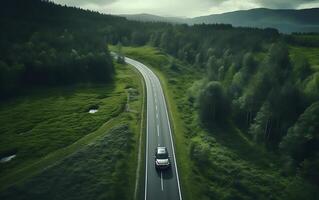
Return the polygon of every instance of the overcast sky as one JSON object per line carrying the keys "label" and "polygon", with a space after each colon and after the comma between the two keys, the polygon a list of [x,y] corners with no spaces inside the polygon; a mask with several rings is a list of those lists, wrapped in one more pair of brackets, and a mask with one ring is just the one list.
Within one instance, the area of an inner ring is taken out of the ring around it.
{"label": "overcast sky", "polygon": [[213,14],[221,13],[238,10],[257,8],[262,7],[280,9],[285,9],[292,8],[296,9],[305,8],[319,7],[319,0],[51,0],[57,3],[64,5],[74,6],[97,11],[109,14],[129,14],[146,13],[165,16],[169,16],[192,17]]}

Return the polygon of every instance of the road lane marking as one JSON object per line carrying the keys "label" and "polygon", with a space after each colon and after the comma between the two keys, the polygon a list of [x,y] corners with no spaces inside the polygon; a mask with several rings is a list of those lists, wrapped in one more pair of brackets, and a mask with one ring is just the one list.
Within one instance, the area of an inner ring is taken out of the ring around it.
{"label": "road lane marking", "polygon": [[[154,89],[155,91],[153,81],[154,81],[157,87],[159,84],[159,95],[164,101],[164,106],[166,114],[169,129],[171,144],[173,152],[173,156],[175,164],[176,177],[178,186],[179,198],[179,200],[182,200],[181,190],[180,186],[178,170],[174,148],[173,141],[172,133],[168,113],[167,106],[162,88],[159,80],[152,70],[151,71],[148,67],[141,63],[132,59],[126,58],[124,59],[128,59],[131,62],[133,62],[133,66],[137,68],[144,73],[141,73],[144,75],[145,81],[150,83],[149,85],[149,89]],[[148,158],[148,153],[146,153],[146,161],[145,166],[146,164],[146,168],[145,175],[146,173],[145,180],[145,200],[147,200],[147,196],[148,174],[147,170]],[[148,152],[148,116],[147,118],[147,134],[146,138],[147,142],[146,147],[146,152]],[[155,96],[156,98],[156,92],[155,94],[154,92]],[[150,80],[150,79],[154,79],[155,80]],[[162,175],[161,173],[161,177],[162,179]]]}
{"label": "road lane marking", "polygon": [[156,115],[157,120],[159,117],[158,116],[158,112]]}
{"label": "road lane marking", "polygon": [[159,136],[159,125],[157,123],[157,128],[158,138]]}
{"label": "road lane marking", "polygon": [[156,106],[156,110],[158,110],[157,105]]}
{"label": "road lane marking", "polygon": [[163,176],[161,171],[161,189],[163,192],[164,187],[163,189]]}
{"label": "road lane marking", "polygon": [[[181,189],[180,190],[179,174],[178,174],[176,158],[175,153],[173,141],[171,128],[169,116],[168,114],[166,101],[165,99],[163,90],[161,90],[160,93],[164,102],[164,106],[166,114],[169,130],[171,143],[171,147],[173,152],[173,156],[175,165],[175,170],[178,187],[179,193],[179,200],[182,200]],[[160,82],[156,75],[155,75],[158,81]]]}
{"label": "road lane marking", "polygon": [[145,173],[145,200],[147,200],[147,193],[148,177],[148,135],[149,131],[148,133],[149,121],[149,116],[148,118],[149,114],[149,108],[147,111],[147,119],[146,130],[147,128],[146,133],[146,154],[145,152],[146,159],[145,166],[146,164]]}

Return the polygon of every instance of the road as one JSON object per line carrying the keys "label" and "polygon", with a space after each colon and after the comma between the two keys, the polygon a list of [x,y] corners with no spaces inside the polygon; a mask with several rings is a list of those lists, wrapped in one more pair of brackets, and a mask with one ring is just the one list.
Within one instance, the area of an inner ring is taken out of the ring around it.
{"label": "road", "polygon": [[[146,146],[145,161],[145,178],[144,199],[147,200],[183,200],[182,199],[177,166],[172,135],[166,103],[160,82],[157,76],[145,65],[135,60],[125,57],[125,61],[137,69],[143,76],[146,84],[147,106]],[[170,156],[171,166],[169,170],[161,172],[155,169],[155,148],[158,146],[163,146],[167,147]]]}

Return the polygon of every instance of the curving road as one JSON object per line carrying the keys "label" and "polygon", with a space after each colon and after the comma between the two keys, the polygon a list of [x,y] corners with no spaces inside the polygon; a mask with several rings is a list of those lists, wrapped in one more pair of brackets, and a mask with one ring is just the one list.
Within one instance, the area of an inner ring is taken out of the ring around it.
{"label": "curving road", "polygon": [[[144,200],[182,200],[181,192],[178,173],[176,162],[173,140],[167,109],[166,103],[160,82],[156,75],[147,67],[143,64],[135,60],[125,57],[125,61],[137,69],[143,76],[146,84],[147,104],[147,120],[145,166],[145,189]],[[163,146],[167,147],[170,156],[171,166],[169,170],[161,172],[156,171],[155,166],[155,161],[154,157],[155,153],[155,148],[158,146]]]}

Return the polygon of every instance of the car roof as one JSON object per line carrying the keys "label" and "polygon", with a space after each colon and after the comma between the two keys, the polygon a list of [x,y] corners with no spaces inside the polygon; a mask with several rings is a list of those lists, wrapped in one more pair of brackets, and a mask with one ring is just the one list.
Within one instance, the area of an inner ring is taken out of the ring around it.
{"label": "car roof", "polygon": [[167,152],[167,151],[166,147],[157,147],[157,150],[156,150],[158,154],[166,154]]}

